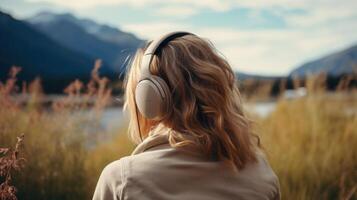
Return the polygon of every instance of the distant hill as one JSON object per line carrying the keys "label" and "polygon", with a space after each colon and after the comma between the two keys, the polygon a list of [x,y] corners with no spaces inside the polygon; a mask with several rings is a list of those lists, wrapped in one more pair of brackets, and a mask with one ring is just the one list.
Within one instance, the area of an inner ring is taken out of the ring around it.
{"label": "distant hill", "polygon": [[238,79],[239,80],[243,81],[248,79],[261,80],[274,80],[279,79],[284,77],[276,76],[267,76],[261,75],[251,74],[240,72],[235,72],[236,76]]}
{"label": "distant hill", "polygon": [[112,68],[115,72],[122,72],[126,59],[135,53],[136,49],[145,41],[139,39],[134,35],[109,26],[100,24],[88,19],[81,19],[77,18],[71,14],[56,14],[48,12],[42,12],[26,20],[49,37],[61,44],[71,49],[87,55],[93,58],[100,58]]}
{"label": "distant hill", "polygon": [[[6,13],[0,12],[0,79],[5,79],[11,66],[15,65],[22,67],[22,71],[19,75],[19,79],[27,81],[32,80],[37,76],[41,77],[43,81],[49,83],[44,85],[49,92],[61,92],[63,88],[70,80],[74,80],[75,78],[88,79],[94,64],[94,59],[77,51],[74,51],[57,43],[42,33],[36,30],[25,22],[15,19]],[[100,73],[109,75],[114,73],[107,66],[103,66]]]}
{"label": "distant hill", "polygon": [[326,72],[329,76],[333,76],[337,77],[342,75],[347,74],[357,73],[357,44],[345,50],[335,53],[326,56],[316,60],[307,63],[297,68],[290,73],[290,76],[303,76],[309,73],[315,73]]}

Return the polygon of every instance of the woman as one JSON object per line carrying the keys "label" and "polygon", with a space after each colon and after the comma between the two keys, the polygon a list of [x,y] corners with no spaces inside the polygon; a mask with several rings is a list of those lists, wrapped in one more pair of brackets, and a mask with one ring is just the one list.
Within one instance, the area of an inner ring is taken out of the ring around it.
{"label": "woman", "polygon": [[126,98],[125,107],[130,110],[131,117],[129,127],[129,131],[133,139],[138,145],[131,156],[125,157],[106,166],[99,179],[94,195],[93,200],[115,200],[124,199],[157,200],[163,199],[174,200],[218,200],[237,199],[241,200],[250,199],[280,199],[279,185],[277,177],[270,167],[264,155],[260,149],[259,140],[252,132],[251,123],[244,113],[235,75],[226,60],[221,57],[211,43],[195,35],[184,32],[175,32],[167,34],[152,42],[144,49],[139,49],[134,59],[126,81]]}

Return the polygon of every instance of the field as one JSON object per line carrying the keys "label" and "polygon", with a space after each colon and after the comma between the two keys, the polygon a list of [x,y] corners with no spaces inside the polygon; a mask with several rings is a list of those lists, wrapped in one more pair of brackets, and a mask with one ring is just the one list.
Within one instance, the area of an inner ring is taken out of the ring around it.
{"label": "field", "polygon": [[[18,199],[35,200],[69,200],[90,199],[100,172],[107,163],[129,154],[135,146],[127,139],[125,125],[117,130],[105,130],[100,128],[96,122],[101,117],[101,113],[111,99],[110,90],[106,87],[107,81],[93,73],[92,81],[87,84],[77,81],[68,87],[66,97],[46,107],[38,103],[43,96],[40,81],[35,81],[31,84],[20,89],[15,86],[17,69],[15,69],[7,82],[0,84],[0,147],[6,148],[15,146],[17,136],[24,134],[24,144],[18,156],[25,159],[16,170],[10,169],[12,179],[8,183],[17,187],[16,195]],[[307,199],[357,199],[357,154],[355,150],[357,143],[357,92],[353,90],[341,90],[332,94],[326,92],[318,79],[312,77],[306,84],[308,93],[305,97],[294,99],[276,98],[277,105],[275,110],[268,116],[264,118],[251,114],[256,122],[255,127],[272,166],[279,177],[282,191],[282,199],[296,200]],[[20,103],[12,98],[12,94],[22,92],[31,97],[27,103]],[[85,101],[81,103],[73,103],[77,97],[88,99],[93,97],[97,99],[93,105]],[[75,114],[84,110],[88,110],[94,114],[89,117]],[[5,195],[4,184],[0,188],[0,196]],[[8,155],[1,151],[3,159]],[[1,182],[6,181],[3,176]]]}

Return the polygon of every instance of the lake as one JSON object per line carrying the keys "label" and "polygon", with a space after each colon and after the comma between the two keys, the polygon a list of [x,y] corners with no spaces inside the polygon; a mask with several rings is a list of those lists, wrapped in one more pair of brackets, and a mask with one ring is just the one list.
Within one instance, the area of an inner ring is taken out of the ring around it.
{"label": "lake", "polygon": [[[128,122],[128,114],[123,112],[123,111],[122,107],[113,107],[105,109],[100,119],[103,128],[108,129],[108,130],[113,129],[120,128],[123,124]],[[251,112],[256,114],[261,117],[265,117],[269,115],[272,111],[273,112],[276,106],[276,102],[272,101],[270,102],[245,103],[245,107],[248,112]]]}

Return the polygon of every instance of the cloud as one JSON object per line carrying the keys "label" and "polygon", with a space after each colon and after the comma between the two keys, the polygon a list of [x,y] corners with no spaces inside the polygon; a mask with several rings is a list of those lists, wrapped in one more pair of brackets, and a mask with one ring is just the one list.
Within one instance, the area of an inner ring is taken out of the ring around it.
{"label": "cloud", "polygon": [[152,5],[171,5],[200,8],[204,9],[208,8],[217,11],[226,11],[238,7],[243,7],[255,9],[279,8],[289,8],[314,9],[332,9],[337,7],[341,9],[348,9],[353,10],[356,8],[357,2],[353,0],[345,0],[342,4],[340,0],[313,0],[315,1],[307,0],[240,0],[207,0],[203,1],[181,0],[134,0],[81,0],[69,1],[61,0],[26,0],[32,2],[51,2],[56,4],[80,9],[81,8],[86,8],[95,6],[112,5],[128,5],[136,7],[146,7]]}
{"label": "cloud", "polygon": [[[355,10],[357,7],[357,1],[353,0],[346,0],[342,3],[338,0],[316,0],[312,1],[308,0],[232,0],[207,0],[203,1],[181,0],[134,0],[77,0],[73,1],[57,0],[26,0],[30,2],[49,2],[64,7],[80,11],[91,9],[101,6],[129,6],[137,9],[150,10],[152,14],[159,16],[166,17],[170,20],[172,17],[187,18],[195,14],[206,11],[208,9],[217,12],[222,12],[231,11],[238,8],[244,8],[249,9],[250,16],[257,20],[264,20],[260,14],[261,11],[267,11],[285,20],[287,24],[292,27],[305,27],[314,26],[336,20],[343,20],[352,17],[357,17]],[[301,14],[293,14],[288,11],[300,10]]]}
{"label": "cloud", "polygon": [[[337,8],[318,8],[310,11],[303,15],[298,15],[288,16],[287,15],[285,19],[290,26],[295,27],[312,27],[318,25],[322,25],[328,23],[333,24],[339,21],[348,19],[353,17],[357,17],[357,15],[354,9],[340,9],[336,7]],[[357,8],[357,5],[354,7]]]}
{"label": "cloud", "polygon": [[157,37],[161,34],[165,32],[169,32],[174,30],[189,31],[188,29],[190,29],[189,26],[182,24],[178,24],[167,22],[153,22],[151,23],[145,23],[131,24],[133,23],[127,24],[123,24],[121,25],[121,29],[135,33],[138,36],[142,38],[148,39],[152,39]]}
{"label": "cloud", "polygon": [[158,0],[134,0],[136,1],[128,0],[77,0],[73,1],[57,0],[26,0],[32,2],[50,2],[59,5],[76,9],[86,9],[91,7],[100,6],[127,5],[135,7],[141,7],[141,8],[154,5],[171,5],[184,6],[190,8],[190,7],[207,9],[208,8],[214,10],[221,11],[228,10],[231,5],[228,1],[214,0],[197,1],[185,0],[164,0],[166,1]]}
{"label": "cloud", "polygon": [[232,30],[207,30],[201,33],[212,39],[217,46],[227,58],[235,69],[248,72],[263,74],[286,74],[293,68],[311,59],[315,59],[331,52],[345,48],[354,43],[356,38],[354,34],[357,30],[348,26],[342,26],[335,29],[330,29],[320,30],[316,29],[308,31],[298,30],[259,30],[261,31],[249,30],[240,31]]}
{"label": "cloud", "polygon": [[357,30],[357,27],[351,27],[349,23],[341,24],[333,28],[327,27],[323,28],[319,27],[312,29],[308,31],[301,29],[267,30],[238,30],[230,28],[195,27],[183,24],[161,23],[148,24],[145,23],[141,24],[133,24],[122,26],[127,30],[143,36],[147,36],[154,38],[163,33],[174,30],[182,30],[191,31],[204,38],[211,40],[217,48],[227,59],[235,70],[240,71],[261,74],[273,74],[278,75],[287,74],[292,68],[309,60],[346,47],[352,44],[356,38],[354,34]]}
{"label": "cloud", "polygon": [[[316,0],[312,1],[308,0],[301,0],[297,1],[293,0],[255,0],[253,1],[237,1],[236,6],[245,7],[257,10],[262,9],[268,9],[276,15],[282,17],[287,23],[291,27],[311,27],[328,23],[334,23],[335,21],[349,19],[347,18],[357,17],[356,9],[357,7],[357,1],[353,0],[346,0],[342,3],[338,0]],[[299,14],[290,14],[285,11],[290,9],[291,10],[297,9],[303,12]]]}
{"label": "cloud", "polygon": [[198,13],[199,11],[199,10],[192,7],[180,6],[164,6],[159,8],[155,14],[162,16],[176,17],[181,18],[186,18]]}
{"label": "cloud", "polygon": [[50,2],[57,5],[77,10],[86,9],[93,7],[100,6],[124,5],[129,5],[135,7],[142,7],[142,6],[154,3],[159,2],[158,0],[139,0],[135,1],[125,0],[75,0],[71,1],[63,0],[28,0],[26,1],[33,2],[37,2],[35,3],[42,2]]}

